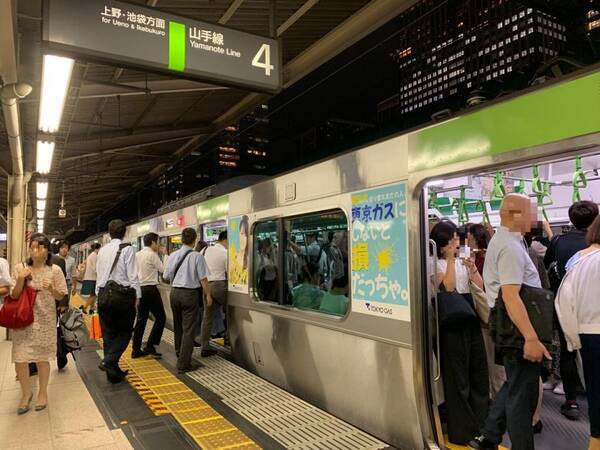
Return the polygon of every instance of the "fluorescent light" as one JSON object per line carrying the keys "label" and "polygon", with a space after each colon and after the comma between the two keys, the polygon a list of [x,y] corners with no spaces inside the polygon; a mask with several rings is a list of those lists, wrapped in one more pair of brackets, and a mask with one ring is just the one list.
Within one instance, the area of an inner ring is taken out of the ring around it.
{"label": "fluorescent light", "polygon": [[41,174],[46,174],[50,172],[53,154],[55,146],[55,142],[41,141],[37,140],[37,152],[36,167],[36,171]]}
{"label": "fluorescent light", "polygon": [[43,218],[45,214],[45,210],[37,210],[37,217],[39,218]]}
{"label": "fluorescent light", "polygon": [[46,201],[44,200],[37,200],[37,210],[45,210],[46,205]]}
{"label": "fluorescent light", "polygon": [[43,232],[44,228],[44,221],[39,219],[38,218],[37,224],[38,232]]}
{"label": "fluorescent light", "polygon": [[426,186],[443,186],[444,184],[444,180],[442,179],[438,180],[433,180],[426,183]]}
{"label": "fluorescent light", "polygon": [[53,55],[44,55],[43,66],[43,72],[41,94],[41,99],[39,111],[39,118],[38,129],[44,132],[51,133],[58,131],[64,106],[68,91],[74,60],[69,58],[60,57]]}
{"label": "fluorescent light", "polygon": [[43,200],[45,200],[47,196],[48,188],[48,183],[46,182],[37,182],[37,198]]}

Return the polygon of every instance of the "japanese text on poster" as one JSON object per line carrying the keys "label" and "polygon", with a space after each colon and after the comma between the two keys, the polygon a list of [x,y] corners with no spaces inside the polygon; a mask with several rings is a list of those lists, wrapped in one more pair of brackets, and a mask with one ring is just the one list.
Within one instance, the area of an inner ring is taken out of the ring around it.
{"label": "japanese text on poster", "polygon": [[389,186],[356,193],[352,195],[352,300],[354,312],[380,316],[398,320],[410,321],[408,274],[408,257],[406,211],[406,183],[402,183]]}

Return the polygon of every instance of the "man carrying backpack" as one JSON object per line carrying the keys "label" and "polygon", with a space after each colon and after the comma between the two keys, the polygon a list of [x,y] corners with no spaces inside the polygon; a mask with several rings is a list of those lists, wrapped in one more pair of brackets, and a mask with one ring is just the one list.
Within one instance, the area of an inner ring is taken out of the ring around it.
{"label": "man carrying backpack", "polygon": [[108,380],[112,383],[120,383],[128,373],[119,368],[118,363],[122,353],[126,350],[132,335],[137,303],[141,297],[141,291],[139,282],[134,249],[128,244],[121,243],[127,229],[123,220],[115,219],[109,223],[109,233],[112,241],[100,249],[96,262],[97,276],[96,293],[98,297],[98,309],[104,343],[104,359],[99,368],[106,371]]}
{"label": "man carrying backpack", "polygon": [[[569,218],[575,228],[565,234],[553,237],[544,258],[545,267],[550,267],[554,262],[555,267],[550,269],[550,278],[555,280],[553,284],[555,293],[566,272],[565,267],[568,260],[579,251],[588,247],[586,236],[587,229],[592,223],[598,214],[598,206],[590,201],[581,201],[573,204],[568,210]],[[560,342],[560,372],[566,401],[561,407],[561,412],[565,417],[576,421],[579,417],[579,407],[576,396],[578,387],[580,383],[576,362],[576,353],[568,351],[564,334],[560,326],[558,327]]]}

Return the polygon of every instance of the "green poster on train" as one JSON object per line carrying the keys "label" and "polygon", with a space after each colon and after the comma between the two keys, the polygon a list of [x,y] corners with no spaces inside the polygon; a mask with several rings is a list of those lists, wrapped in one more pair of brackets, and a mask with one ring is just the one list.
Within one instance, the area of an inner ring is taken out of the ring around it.
{"label": "green poster on train", "polygon": [[249,257],[248,253],[249,233],[249,221],[248,216],[229,217],[228,226],[229,255],[228,262],[228,287],[229,291],[244,293],[248,293],[248,267]]}
{"label": "green poster on train", "polygon": [[352,251],[351,255],[352,267],[352,312],[374,315],[399,320],[410,321],[410,314],[408,277],[408,245],[406,217],[406,182],[359,192],[352,194]]}

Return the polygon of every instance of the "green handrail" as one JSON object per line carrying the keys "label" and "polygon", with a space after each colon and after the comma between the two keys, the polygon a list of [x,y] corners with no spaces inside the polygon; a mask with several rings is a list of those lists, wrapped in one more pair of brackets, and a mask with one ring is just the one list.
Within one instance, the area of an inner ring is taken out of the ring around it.
{"label": "green handrail", "polygon": [[515,191],[516,193],[525,194],[525,183],[524,179],[520,179],[519,182],[519,184],[515,186]]}
{"label": "green handrail", "polygon": [[576,168],[575,172],[573,176],[572,187],[573,185],[572,201],[573,203],[581,201],[581,197],[579,189],[587,187],[587,179],[583,170],[581,160],[581,156],[577,156],[575,162],[576,160]]}

